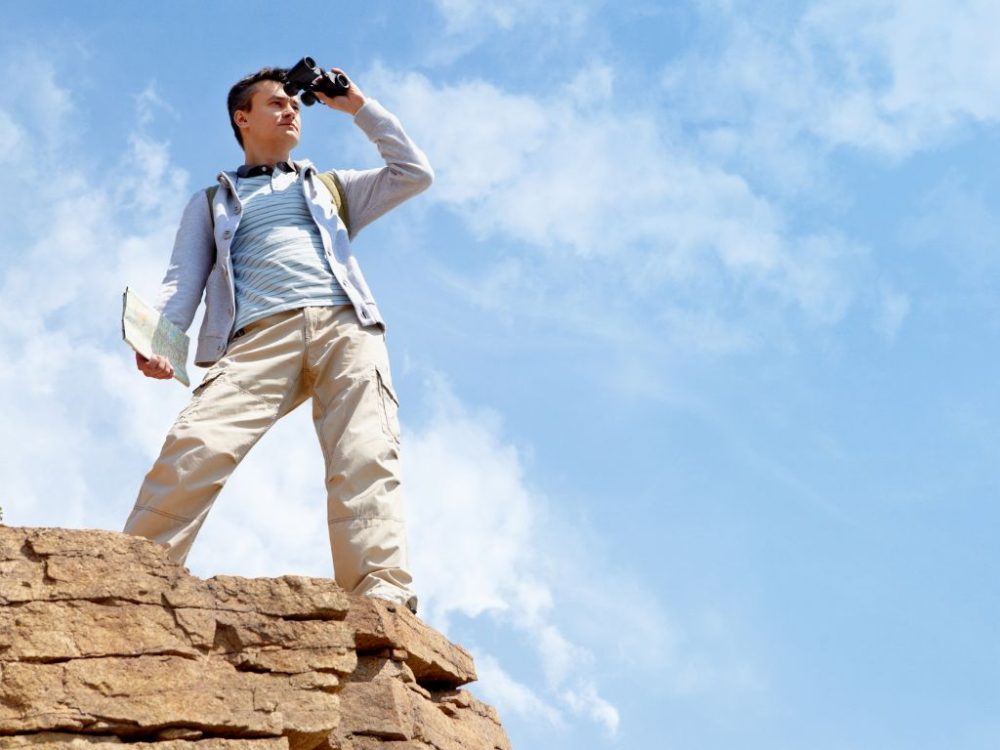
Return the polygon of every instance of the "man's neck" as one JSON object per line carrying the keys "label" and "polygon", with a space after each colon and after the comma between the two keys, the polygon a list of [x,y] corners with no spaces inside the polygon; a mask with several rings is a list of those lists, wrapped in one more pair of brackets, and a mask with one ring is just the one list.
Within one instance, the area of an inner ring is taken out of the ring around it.
{"label": "man's neck", "polygon": [[290,151],[286,149],[282,150],[278,149],[270,149],[266,147],[250,144],[245,147],[245,164],[250,166],[259,165],[268,165],[273,166],[280,162],[290,162]]}

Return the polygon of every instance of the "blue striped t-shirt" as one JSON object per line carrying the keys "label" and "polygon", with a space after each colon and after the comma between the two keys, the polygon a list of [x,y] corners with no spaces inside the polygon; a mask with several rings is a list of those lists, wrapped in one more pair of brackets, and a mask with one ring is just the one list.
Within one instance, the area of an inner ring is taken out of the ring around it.
{"label": "blue striped t-shirt", "polygon": [[307,205],[298,173],[276,170],[271,173],[239,178],[236,186],[242,205],[242,216],[231,245],[236,297],[235,330],[272,313],[309,306],[349,304],[349,299],[331,271],[318,230]]}

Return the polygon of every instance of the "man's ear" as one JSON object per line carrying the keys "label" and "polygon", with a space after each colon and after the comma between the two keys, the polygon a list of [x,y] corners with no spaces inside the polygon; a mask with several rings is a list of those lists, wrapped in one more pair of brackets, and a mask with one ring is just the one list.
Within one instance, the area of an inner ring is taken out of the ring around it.
{"label": "man's ear", "polygon": [[246,111],[241,110],[236,110],[233,115],[233,119],[236,125],[241,128],[246,127],[248,123],[248,119]]}

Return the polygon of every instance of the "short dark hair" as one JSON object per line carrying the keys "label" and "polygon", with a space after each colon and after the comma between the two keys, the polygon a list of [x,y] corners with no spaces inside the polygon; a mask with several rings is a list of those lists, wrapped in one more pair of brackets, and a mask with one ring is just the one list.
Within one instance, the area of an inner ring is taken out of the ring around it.
{"label": "short dark hair", "polygon": [[282,84],[287,82],[287,68],[265,67],[254,73],[246,76],[233,85],[229,92],[227,102],[230,124],[237,140],[242,148],[244,144],[241,132],[234,120],[234,115],[237,110],[250,111],[252,104],[252,97],[256,90],[256,85],[263,81],[274,81]]}

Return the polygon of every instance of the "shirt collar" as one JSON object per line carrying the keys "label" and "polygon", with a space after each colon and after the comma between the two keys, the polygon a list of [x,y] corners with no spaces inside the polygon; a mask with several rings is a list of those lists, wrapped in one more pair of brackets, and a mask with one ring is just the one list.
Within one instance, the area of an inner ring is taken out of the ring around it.
{"label": "shirt collar", "polygon": [[[304,177],[311,173],[316,174],[316,167],[309,159],[302,159],[300,160],[293,160],[289,162],[299,174]],[[222,171],[217,175],[217,179],[221,185],[227,185],[230,189],[235,191],[235,186],[238,181],[239,177],[236,171]]]}
{"label": "shirt collar", "polygon": [[296,166],[293,161],[292,163],[282,161],[273,166],[264,164],[254,165],[248,165],[244,164],[237,169],[236,173],[239,178],[245,178],[263,175],[272,175],[275,171],[282,172],[290,172],[297,171]]}

